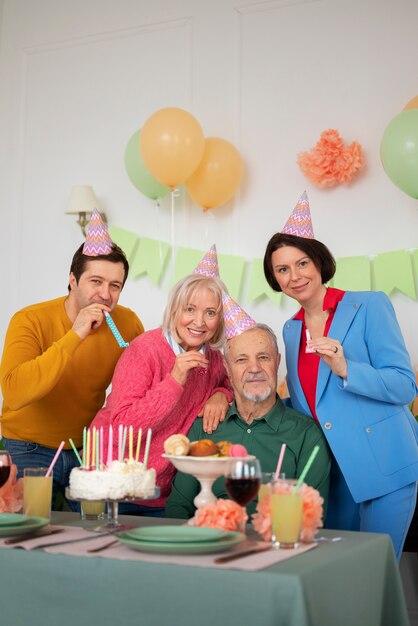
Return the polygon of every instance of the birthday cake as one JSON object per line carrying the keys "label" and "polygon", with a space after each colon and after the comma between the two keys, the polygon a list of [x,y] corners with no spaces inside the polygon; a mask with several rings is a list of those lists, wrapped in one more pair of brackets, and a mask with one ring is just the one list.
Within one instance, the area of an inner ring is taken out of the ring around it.
{"label": "birthday cake", "polygon": [[78,499],[95,500],[121,500],[125,498],[146,498],[152,496],[155,490],[156,482],[156,474],[154,469],[146,469],[143,463],[131,460],[121,462],[115,460],[108,466],[99,470],[80,467],[72,470],[70,476],[70,489],[71,497]]}

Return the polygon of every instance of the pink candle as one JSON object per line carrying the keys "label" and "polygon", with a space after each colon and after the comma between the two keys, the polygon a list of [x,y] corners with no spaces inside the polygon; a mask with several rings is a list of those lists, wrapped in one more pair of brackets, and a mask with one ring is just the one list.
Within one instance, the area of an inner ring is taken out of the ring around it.
{"label": "pink candle", "polygon": [[99,468],[101,469],[104,464],[104,432],[103,427],[100,427],[99,435],[99,439],[100,457]]}
{"label": "pink candle", "polygon": [[107,460],[107,464],[109,467],[113,459],[113,428],[111,424],[108,431],[108,447]]}
{"label": "pink candle", "polygon": [[118,434],[118,460],[121,461],[122,461],[122,448],[123,432],[123,428],[122,424],[119,425]]}

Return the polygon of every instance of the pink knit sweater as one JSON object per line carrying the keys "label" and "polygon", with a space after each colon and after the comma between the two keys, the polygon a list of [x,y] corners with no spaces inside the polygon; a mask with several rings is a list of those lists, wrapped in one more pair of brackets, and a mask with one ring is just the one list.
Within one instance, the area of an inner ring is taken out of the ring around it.
{"label": "pink knit sweater", "polygon": [[148,463],[148,467],[155,468],[157,475],[157,484],[161,490],[161,498],[147,502],[151,506],[164,506],[166,498],[170,492],[175,469],[173,465],[161,456],[165,439],[175,433],[187,434],[193,422],[208,398],[218,391],[223,391],[231,402],[233,397],[220,352],[207,347],[206,353],[209,363],[207,370],[192,369],[183,387],[170,375],[176,359],[175,355],[159,328],[144,333],[131,342],[118,361],[112,380],[112,388],[105,407],[98,412],[91,425],[97,428],[104,427],[105,440],[103,449],[107,450],[108,425],[112,425],[114,433],[114,454],[113,458],[117,458],[117,438],[115,434],[120,424],[134,427],[135,441],[138,429],[142,428],[143,434],[140,457],[142,461],[144,451],[147,428],[152,428],[152,439]]}

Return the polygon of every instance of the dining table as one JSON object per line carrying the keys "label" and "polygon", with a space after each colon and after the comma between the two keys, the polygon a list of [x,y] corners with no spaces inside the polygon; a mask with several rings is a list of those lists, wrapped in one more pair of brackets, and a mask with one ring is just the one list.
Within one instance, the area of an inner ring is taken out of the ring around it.
{"label": "dining table", "polygon": [[[91,539],[64,544],[59,547],[29,547],[30,541],[5,546],[5,538],[0,540],[0,624],[14,626],[324,626],[408,626],[409,622],[400,574],[389,536],[384,534],[321,530],[315,543],[291,554],[284,560],[273,562],[276,551],[270,550],[217,565],[213,562],[220,554],[192,554],[185,556],[143,553],[117,542],[113,534],[94,533],[98,522],[82,521],[79,514],[70,512],[52,512],[51,525],[65,530],[48,538],[48,543],[71,541],[71,533],[89,534]],[[120,516],[119,523],[140,528],[179,525],[185,521],[150,517]],[[103,551],[91,552],[91,545],[115,542]],[[249,528],[248,541],[255,541],[255,533]],[[233,550],[238,553],[243,547],[234,546]]]}

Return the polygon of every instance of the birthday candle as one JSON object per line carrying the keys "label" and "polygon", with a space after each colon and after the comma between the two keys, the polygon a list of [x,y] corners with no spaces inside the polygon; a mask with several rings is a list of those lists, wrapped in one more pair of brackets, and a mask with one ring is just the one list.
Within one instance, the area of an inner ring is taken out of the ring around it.
{"label": "birthday candle", "polygon": [[131,424],[129,427],[129,461],[132,461],[133,459],[133,428]]}
{"label": "birthday candle", "polygon": [[93,427],[92,434],[92,447],[91,460],[91,464],[94,468],[96,465],[96,427]]}
{"label": "birthday candle", "polygon": [[104,431],[103,427],[100,427],[100,435],[99,439],[100,443],[100,461],[99,465],[101,469],[104,464]]}
{"label": "birthday candle", "polygon": [[104,311],[105,318],[108,325],[117,342],[120,347],[125,348],[129,346],[129,343],[125,342],[122,337],[113,320],[109,313],[106,311]]}
{"label": "birthday candle", "polygon": [[86,458],[85,467],[88,469],[90,466],[90,430],[88,427],[87,431],[86,448]]}
{"label": "birthday candle", "polygon": [[99,429],[97,429],[96,432],[95,444],[96,450],[96,469],[98,469],[100,468],[100,464],[99,445]]}
{"label": "birthday candle", "polygon": [[83,429],[83,466],[86,467],[86,443],[87,429],[85,426]]}
{"label": "birthday candle", "polygon": [[122,456],[121,461],[123,461],[125,457],[125,453],[127,434],[127,428],[125,425],[123,431],[122,450]]}
{"label": "birthday candle", "polygon": [[139,458],[141,442],[142,434],[142,429],[141,427],[138,431],[138,435],[137,442],[135,460],[137,462],[139,462]]}
{"label": "birthday candle", "polygon": [[149,428],[147,432],[146,447],[145,446],[144,461],[144,467],[146,470],[147,466],[150,448],[152,432],[151,428]]}
{"label": "birthday candle", "polygon": [[118,434],[118,460],[121,461],[122,459],[122,442],[123,432],[123,428],[122,424],[119,425]]}
{"label": "birthday candle", "polygon": [[109,426],[108,435],[108,446],[107,463],[107,467],[108,465],[109,467],[112,462],[113,458],[113,429],[112,425]]}

